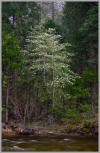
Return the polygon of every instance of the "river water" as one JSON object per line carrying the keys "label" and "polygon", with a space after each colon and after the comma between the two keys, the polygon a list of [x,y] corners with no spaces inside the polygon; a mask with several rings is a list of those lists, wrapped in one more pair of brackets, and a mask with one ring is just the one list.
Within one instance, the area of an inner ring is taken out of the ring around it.
{"label": "river water", "polygon": [[2,151],[9,151],[16,152],[14,151],[20,152],[27,151],[98,151],[98,137],[96,136],[71,136],[68,135],[64,136],[22,136],[4,137],[2,139]]}

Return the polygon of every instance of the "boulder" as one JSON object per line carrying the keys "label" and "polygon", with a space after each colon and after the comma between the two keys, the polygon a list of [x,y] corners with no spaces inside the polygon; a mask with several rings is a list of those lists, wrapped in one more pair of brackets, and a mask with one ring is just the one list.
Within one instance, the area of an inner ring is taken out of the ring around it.
{"label": "boulder", "polygon": [[31,129],[27,128],[22,131],[16,133],[18,134],[21,135],[33,135],[34,133],[34,129]]}

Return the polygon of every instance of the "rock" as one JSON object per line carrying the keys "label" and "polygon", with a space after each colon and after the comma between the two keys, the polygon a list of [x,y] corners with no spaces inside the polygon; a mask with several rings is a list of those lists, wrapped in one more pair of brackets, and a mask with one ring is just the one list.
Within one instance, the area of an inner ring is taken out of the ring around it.
{"label": "rock", "polygon": [[16,130],[17,126],[11,125],[10,127],[14,132]]}
{"label": "rock", "polygon": [[48,131],[48,134],[53,134],[53,132],[52,131]]}
{"label": "rock", "polygon": [[96,127],[95,130],[94,134],[95,132],[95,135],[98,135],[98,127]]}
{"label": "rock", "polygon": [[86,133],[87,132],[80,131],[80,132],[81,135],[85,135]]}
{"label": "rock", "polygon": [[33,129],[29,129],[27,128],[22,131],[17,132],[17,134],[22,135],[33,135],[34,134],[34,130]]}
{"label": "rock", "polygon": [[2,123],[2,128],[6,129],[6,127],[5,123]]}

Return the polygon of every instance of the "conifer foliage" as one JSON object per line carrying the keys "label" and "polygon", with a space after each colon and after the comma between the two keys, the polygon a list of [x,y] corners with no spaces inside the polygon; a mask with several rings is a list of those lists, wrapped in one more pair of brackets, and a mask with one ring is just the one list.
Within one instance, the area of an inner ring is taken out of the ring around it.
{"label": "conifer foliage", "polygon": [[56,3],[52,2],[37,2],[3,2],[2,5],[2,99],[3,121],[7,123],[11,120],[22,123],[22,121],[25,129],[26,123],[33,122],[41,121],[42,122],[53,123],[53,121],[68,122],[74,121],[78,123],[85,119],[90,119],[96,116],[98,109],[98,2],[64,2],[63,6],[58,7],[59,2]]}

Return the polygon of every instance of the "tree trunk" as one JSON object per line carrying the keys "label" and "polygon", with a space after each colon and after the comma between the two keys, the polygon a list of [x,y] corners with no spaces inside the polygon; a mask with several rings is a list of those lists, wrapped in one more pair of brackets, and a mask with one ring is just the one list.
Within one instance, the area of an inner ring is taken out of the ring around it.
{"label": "tree trunk", "polygon": [[29,101],[28,97],[29,95],[28,88],[25,90],[26,100],[25,99],[26,103],[24,105],[24,119],[23,124],[25,130],[26,127],[26,119],[28,119],[28,111]]}
{"label": "tree trunk", "polygon": [[97,92],[98,94],[97,88],[98,88],[96,84],[97,83],[95,83],[91,90],[91,104],[92,110],[95,114],[95,109],[97,104],[98,98]]}
{"label": "tree trunk", "polygon": [[18,11],[16,19],[17,19],[16,23],[16,27],[17,37],[19,40],[20,43],[20,34],[21,32],[19,24],[21,22],[20,19],[20,2],[16,3],[18,4]]}
{"label": "tree trunk", "polygon": [[52,19],[54,22],[54,2],[52,2]]}
{"label": "tree trunk", "polygon": [[7,83],[7,87],[6,100],[6,124],[8,124],[8,104],[9,92],[9,83]]}
{"label": "tree trunk", "polygon": [[26,127],[26,116],[24,115],[23,125],[24,127],[24,131]]}
{"label": "tree trunk", "polygon": [[45,84],[45,56],[44,58],[44,86]]}
{"label": "tree trunk", "polygon": [[39,110],[38,106],[39,100],[38,101],[38,96],[39,88],[37,87],[36,95],[35,106],[35,120],[39,119],[38,118],[38,110],[39,112],[38,108]]}
{"label": "tree trunk", "polygon": [[38,23],[41,23],[42,19],[42,0],[40,3],[41,8],[40,9],[40,22]]}
{"label": "tree trunk", "polygon": [[55,92],[54,83],[54,69],[53,71],[53,82],[52,95],[52,113],[53,115],[54,103],[54,96]]}
{"label": "tree trunk", "polygon": [[36,94],[35,107],[35,120],[38,120],[40,111],[40,104],[39,95],[40,85],[40,81],[38,79],[38,86],[36,90]]}
{"label": "tree trunk", "polygon": [[52,121],[51,122],[53,123],[54,110],[54,93],[55,95],[54,91],[55,93],[54,84],[54,56],[52,51],[52,84],[53,82],[52,87]]}
{"label": "tree trunk", "polygon": [[18,72],[16,70],[15,75],[15,89],[14,96],[15,108],[14,107],[15,111],[14,109],[15,116],[17,120],[21,119],[20,111],[19,110],[19,106],[17,92],[17,82],[18,76]]}

